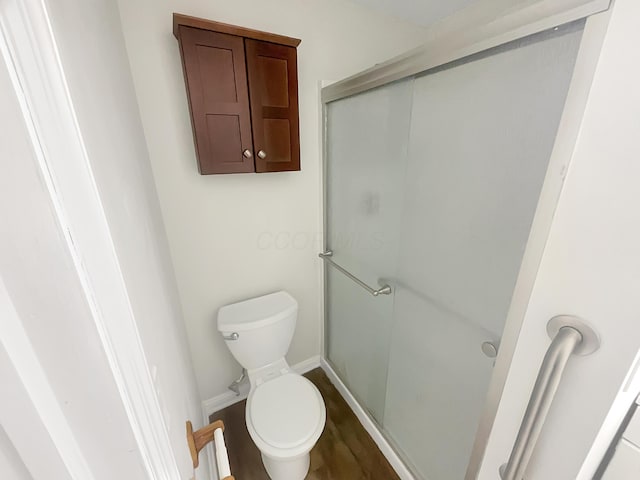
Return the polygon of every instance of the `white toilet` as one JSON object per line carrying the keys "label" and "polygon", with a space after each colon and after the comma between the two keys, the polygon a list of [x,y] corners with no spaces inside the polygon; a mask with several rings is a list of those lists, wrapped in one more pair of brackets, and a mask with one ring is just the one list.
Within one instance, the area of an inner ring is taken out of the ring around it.
{"label": "white toilet", "polygon": [[218,328],[231,352],[236,359],[247,371],[251,387],[246,406],[246,424],[251,437],[261,452],[264,467],[272,480],[303,480],[308,473],[310,457],[309,453],[322,433],[326,418],[325,406],[320,392],[310,381],[291,370],[285,359],[295,328],[298,306],[296,300],[284,290],[275,293],[224,306],[218,312]]}

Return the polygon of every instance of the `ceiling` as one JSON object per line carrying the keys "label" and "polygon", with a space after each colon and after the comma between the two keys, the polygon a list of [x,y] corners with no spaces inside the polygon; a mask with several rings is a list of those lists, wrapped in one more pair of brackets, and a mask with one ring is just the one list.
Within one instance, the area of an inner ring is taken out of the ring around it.
{"label": "ceiling", "polygon": [[351,0],[356,3],[408,21],[426,27],[451,14],[471,4],[477,0]]}

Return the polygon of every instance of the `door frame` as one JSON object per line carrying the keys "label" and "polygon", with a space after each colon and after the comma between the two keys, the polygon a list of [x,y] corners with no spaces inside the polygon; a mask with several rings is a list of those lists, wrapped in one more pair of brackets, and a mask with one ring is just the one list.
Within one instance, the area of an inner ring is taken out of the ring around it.
{"label": "door frame", "polygon": [[[7,67],[38,162],[39,167],[53,210],[71,257],[117,387],[149,479],[168,480],[179,478],[179,469],[172,447],[151,372],[147,362],[105,214],[81,134],[53,33],[51,21],[44,2],[24,2],[17,0],[8,0],[0,4],[0,53]],[[52,438],[65,464],[79,465],[67,438],[62,434]],[[29,372],[19,372],[28,377]]]}

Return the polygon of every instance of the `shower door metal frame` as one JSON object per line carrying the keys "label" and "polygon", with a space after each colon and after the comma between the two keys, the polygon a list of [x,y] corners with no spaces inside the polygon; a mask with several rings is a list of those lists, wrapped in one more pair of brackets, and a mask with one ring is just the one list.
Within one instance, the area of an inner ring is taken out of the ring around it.
{"label": "shower door metal frame", "polygon": [[[529,0],[519,9],[509,9],[506,1],[481,0],[474,5],[463,10],[441,22],[427,33],[427,43],[402,55],[321,89],[322,116],[321,120],[322,150],[322,251],[329,250],[327,195],[327,104],[388,84],[527,36],[542,32],[573,21],[586,19],[582,37],[558,130],[540,194],[503,331],[500,349],[491,378],[464,480],[473,480],[477,478],[496,415],[518,339],[524,316],[564,181],[565,175],[570,163],[610,15],[610,0]],[[323,356],[329,365],[326,335],[328,328],[328,265],[323,261]],[[378,427],[383,427],[375,419],[371,418]]]}
{"label": "shower door metal frame", "polygon": [[427,32],[424,44],[407,52],[359,73],[322,88],[321,99],[324,104],[360,93],[401,79],[406,78],[489,49],[568,23],[608,10],[611,0],[531,0],[523,1],[518,8],[514,8],[512,0],[479,0],[472,5],[438,23]]}

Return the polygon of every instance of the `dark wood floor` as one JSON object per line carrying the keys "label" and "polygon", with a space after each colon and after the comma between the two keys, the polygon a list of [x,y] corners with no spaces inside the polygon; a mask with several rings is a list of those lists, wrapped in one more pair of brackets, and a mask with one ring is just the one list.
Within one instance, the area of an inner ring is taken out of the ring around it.
{"label": "dark wood floor", "polygon": [[[324,399],[327,410],[327,418],[325,428],[319,440],[311,452],[311,465],[307,480],[400,480],[397,475],[341,396],[321,369],[318,368],[304,375],[318,387]],[[213,414],[209,420],[223,419],[225,426],[225,436],[232,473],[237,480],[270,480],[263,467],[259,451],[252,441],[246,428],[245,417],[245,400]]]}

